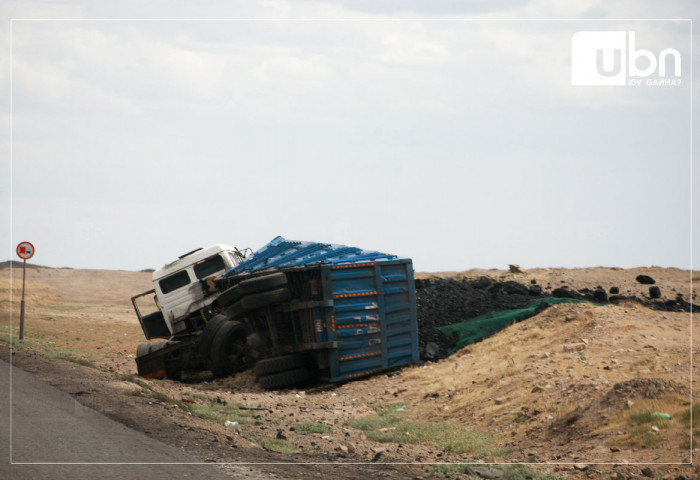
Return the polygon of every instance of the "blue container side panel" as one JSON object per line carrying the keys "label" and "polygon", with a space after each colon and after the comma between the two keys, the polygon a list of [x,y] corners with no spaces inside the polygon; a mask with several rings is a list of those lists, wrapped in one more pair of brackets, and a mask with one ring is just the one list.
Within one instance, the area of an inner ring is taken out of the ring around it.
{"label": "blue container side panel", "polygon": [[415,305],[415,294],[409,283],[413,281],[413,272],[410,262],[402,265],[385,265],[381,267],[382,286],[383,284],[384,323],[383,328],[387,354],[386,368],[413,363],[413,348],[417,341],[417,327],[414,316],[412,316],[412,309]]}
{"label": "blue container side panel", "polygon": [[415,313],[415,294],[413,288],[413,273],[411,261],[407,259],[377,262],[339,267],[328,267],[329,278],[324,287],[332,290],[325,290],[327,296],[333,297],[334,309],[329,336],[335,338],[338,344],[336,360],[331,361],[331,380],[336,381],[354,378],[390,368],[413,363],[417,360],[417,325]]}

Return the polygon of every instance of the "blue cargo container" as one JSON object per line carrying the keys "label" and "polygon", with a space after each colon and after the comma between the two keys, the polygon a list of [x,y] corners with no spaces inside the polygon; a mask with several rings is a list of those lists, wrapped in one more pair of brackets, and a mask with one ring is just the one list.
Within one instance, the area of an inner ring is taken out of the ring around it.
{"label": "blue cargo container", "polygon": [[278,236],[247,260],[225,273],[219,280],[224,289],[230,288],[247,279],[276,272],[285,272],[291,297],[273,307],[265,307],[245,317],[254,331],[265,331],[272,343],[268,355],[282,355],[295,352],[308,353],[315,362],[315,370],[320,378],[335,382],[356,378],[418,361],[417,321],[412,260],[388,254],[339,245],[285,240]]}

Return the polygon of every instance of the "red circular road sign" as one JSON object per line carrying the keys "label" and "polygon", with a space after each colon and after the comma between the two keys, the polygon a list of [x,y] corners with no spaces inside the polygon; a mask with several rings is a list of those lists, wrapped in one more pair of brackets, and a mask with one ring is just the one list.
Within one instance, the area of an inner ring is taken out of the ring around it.
{"label": "red circular road sign", "polygon": [[33,245],[29,242],[21,242],[17,247],[16,251],[18,256],[23,260],[27,260],[31,258],[35,253],[35,249]]}

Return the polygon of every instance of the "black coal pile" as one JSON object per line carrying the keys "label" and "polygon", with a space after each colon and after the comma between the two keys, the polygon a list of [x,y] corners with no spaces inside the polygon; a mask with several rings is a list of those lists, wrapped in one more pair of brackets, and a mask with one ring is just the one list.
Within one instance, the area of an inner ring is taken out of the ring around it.
{"label": "black coal pile", "polygon": [[623,302],[635,302],[653,310],[675,312],[690,312],[691,308],[696,311],[698,307],[684,300],[683,294],[677,294],[675,299],[661,299],[661,289],[657,286],[649,287],[649,297],[640,297],[632,295],[619,295],[619,287],[612,287],[610,297],[602,287],[598,286],[595,290],[585,288],[578,290],[569,289],[568,285],[554,289],[551,293],[552,297],[581,299],[598,303],[610,303],[617,305]]}
{"label": "black coal pile", "polygon": [[491,312],[523,308],[533,299],[543,295],[542,289],[537,285],[526,286],[514,281],[499,282],[484,276],[477,279],[445,279],[437,278],[415,280],[419,338],[419,352],[422,360],[436,360],[445,356],[455,346],[456,341],[438,331],[435,327],[458,323]]}
{"label": "black coal pile", "polygon": [[415,280],[419,339],[419,355],[422,360],[435,361],[446,356],[456,345],[456,340],[436,330],[437,327],[459,323],[487,313],[524,308],[532,299],[548,296],[586,300],[593,302],[618,304],[627,301],[633,301],[655,310],[685,312],[699,308],[684,300],[680,293],[675,299],[662,300],[646,297],[626,296],[615,294],[620,290],[612,287],[610,296],[600,285],[593,289],[586,288],[575,290],[565,285],[549,291],[534,283],[527,286],[515,281],[499,281],[483,276],[476,279],[451,279],[435,278]]}

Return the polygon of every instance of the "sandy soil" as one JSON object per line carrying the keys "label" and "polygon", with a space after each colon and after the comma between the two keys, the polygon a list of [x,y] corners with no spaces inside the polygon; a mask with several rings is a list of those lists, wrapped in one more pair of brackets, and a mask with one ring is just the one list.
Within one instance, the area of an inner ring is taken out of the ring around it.
{"label": "sandy soil", "polygon": [[[186,378],[186,383],[153,380],[143,381],[149,388],[172,399],[197,402],[206,397],[251,408],[235,430],[189,415],[184,410],[153,398],[133,395],[137,386],[123,375],[136,373],[133,355],[143,337],[128,298],[150,288],[150,273],[59,269],[30,269],[27,278],[27,338],[15,350],[15,363],[76,396],[123,422],[214,462],[272,458],[276,461],[453,463],[460,462],[532,463],[532,468],[567,478],[642,478],[643,464],[672,463],[647,467],[659,478],[700,478],[700,471],[688,465],[691,457],[690,427],[684,417],[690,406],[690,380],[698,371],[690,366],[691,330],[689,313],[654,311],[634,303],[618,305],[558,304],[477,344],[466,347],[449,358],[340,385],[310,385],[302,389],[268,392],[260,389],[249,371],[233,378],[213,380],[205,374]],[[501,453],[487,456],[451,453],[430,444],[384,443],[367,439],[363,431],[347,426],[346,421],[377,413],[391,405],[400,406],[402,416],[415,421],[447,422],[496,437]],[[656,267],[628,270],[601,267],[586,269],[539,269],[517,274],[496,270],[442,273],[437,276],[486,276],[555,288],[565,284],[575,289],[618,286],[622,295],[649,296],[648,287],[633,280],[640,274],[652,275],[665,298],[672,299],[679,293],[690,299],[690,272]],[[9,270],[0,270],[0,340],[9,341],[10,329],[17,336],[21,271],[15,270],[10,304]],[[354,465],[340,468],[349,478],[367,474],[394,477],[447,475],[451,478],[469,478],[464,474],[440,472],[428,465],[383,467]],[[657,431],[640,432],[633,416],[642,411],[669,413],[672,418]],[[288,456],[264,450],[260,444],[281,435],[300,452]],[[296,428],[301,424],[321,424],[329,426],[327,433],[309,433]],[[97,369],[46,358],[67,356],[92,362]],[[417,274],[423,279],[436,274]]]}

